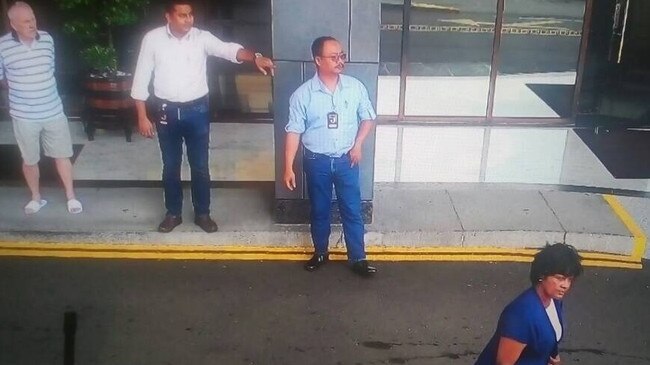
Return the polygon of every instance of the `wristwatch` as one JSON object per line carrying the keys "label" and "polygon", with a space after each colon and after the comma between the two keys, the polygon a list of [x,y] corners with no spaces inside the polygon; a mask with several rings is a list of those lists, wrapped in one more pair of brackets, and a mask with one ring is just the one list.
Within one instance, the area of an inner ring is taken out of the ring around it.
{"label": "wristwatch", "polygon": [[255,53],[254,54],[254,58],[256,59],[264,56],[260,53],[258,52],[257,52]]}

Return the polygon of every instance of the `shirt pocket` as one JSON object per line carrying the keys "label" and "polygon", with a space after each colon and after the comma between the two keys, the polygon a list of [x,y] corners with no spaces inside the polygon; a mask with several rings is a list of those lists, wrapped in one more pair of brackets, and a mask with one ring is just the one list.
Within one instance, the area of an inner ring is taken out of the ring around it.
{"label": "shirt pocket", "polygon": [[342,116],[346,119],[345,128],[351,130],[357,130],[359,122],[357,112],[358,105],[358,101],[353,97],[348,96],[341,99],[341,104],[341,108],[340,108]]}
{"label": "shirt pocket", "polygon": [[351,124],[357,126],[359,121],[358,118],[358,110],[360,103],[360,99],[359,95],[355,92],[348,88],[341,96],[341,100],[340,102],[341,106],[341,110],[345,112],[346,116],[351,122]]}

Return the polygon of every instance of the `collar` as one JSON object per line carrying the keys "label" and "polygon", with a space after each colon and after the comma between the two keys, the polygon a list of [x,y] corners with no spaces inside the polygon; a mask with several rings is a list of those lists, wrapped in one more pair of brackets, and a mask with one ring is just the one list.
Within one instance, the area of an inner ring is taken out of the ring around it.
{"label": "collar", "polygon": [[[168,23],[165,27],[166,31],[167,34],[170,39],[179,39],[173,35],[170,28],[169,24]],[[186,34],[181,38],[178,40],[189,40],[191,35],[193,34],[195,28],[193,26],[187,34]]]}
{"label": "collar", "polygon": [[[17,42],[22,43],[16,31],[14,30],[12,30],[11,33],[13,40]],[[40,40],[40,35],[37,29],[37,32],[35,38],[36,41]]]}
{"label": "collar", "polygon": [[[317,71],[310,81],[310,88],[312,92],[319,91],[329,94],[332,92],[327,88],[319,77]],[[337,90],[345,88],[347,86],[347,82],[345,76],[340,73],[339,78],[337,85]]]}

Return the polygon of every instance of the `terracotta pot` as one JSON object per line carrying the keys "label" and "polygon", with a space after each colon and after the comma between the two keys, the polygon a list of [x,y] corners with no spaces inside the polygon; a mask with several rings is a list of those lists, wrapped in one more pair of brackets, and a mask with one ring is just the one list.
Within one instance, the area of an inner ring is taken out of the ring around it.
{"label": "terracotta pot", "polygon": [[117,76],[109,78],[105,78],[87,77],[85,81],[85,93],[86,105],[91,108],[105,110],[109,110],[116,111],[124,109],[132,108],[134,104],[130,94],[132,83],[132,76]]}

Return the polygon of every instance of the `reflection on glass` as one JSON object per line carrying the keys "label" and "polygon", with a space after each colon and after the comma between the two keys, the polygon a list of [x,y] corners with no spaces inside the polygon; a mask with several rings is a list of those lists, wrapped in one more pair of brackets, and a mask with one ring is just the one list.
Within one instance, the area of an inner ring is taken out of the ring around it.
{"label": "reflection on glass", "polygon": [[[272,83],[271,78],[261,74],[249,64],[235,64],[218,58],[210,57],[208,61],[209,84],[212,109],[219,115],[235,115],[244,113],[265,114],[272,112]],[[265,55],[271,55],[271,26],[270,21],[271,7],[269,1],[263,0],[240,1],[236,0],[216,0],[203,2],[207,29],[222,39],[239,43],[251,49],[257,50]]]}
{"label": "reflection on glass", "polygon": [[412,4],[409,47],[409,67],[406,85],[406,95],[405,114],[411,116],[485,116],[486,112],[496,13],[496,0],[420,0]]}
{"label": "reflection on glass", "polygon": [[505,6],[493,116],[499,117],[570,117],[575,84],[585,5],[585,0],[570,0],[559,3],[554,0],[506,0]]}
{"label": "reflection on glass", "polygon": [[404,0],[382,0],[381,9],[380,42],[380,58],[378,84],[377,107],[377,113],[380,115],[388,115],[393,116],[398,114],[399,110],[400,84],[400,65],[402,42],[403,8]]}

